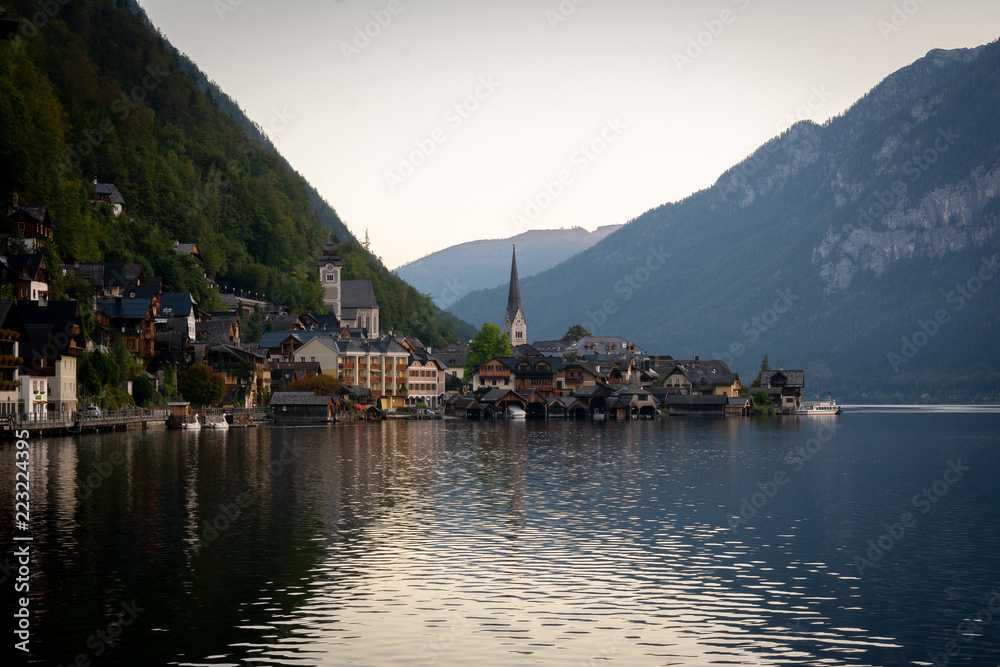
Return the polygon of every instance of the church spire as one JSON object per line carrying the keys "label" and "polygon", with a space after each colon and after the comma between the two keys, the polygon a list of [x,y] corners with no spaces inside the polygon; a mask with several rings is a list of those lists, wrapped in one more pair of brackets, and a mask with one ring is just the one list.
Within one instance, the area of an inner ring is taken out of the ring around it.
{"label": "church spire", "polygon": [[521,303],[516,261],[516,243],[512,252],[512,261],[509,288],[508,302],[504,319],[504,331],[510,339],[512,346],[527,344],[526,329],[526,321]]}

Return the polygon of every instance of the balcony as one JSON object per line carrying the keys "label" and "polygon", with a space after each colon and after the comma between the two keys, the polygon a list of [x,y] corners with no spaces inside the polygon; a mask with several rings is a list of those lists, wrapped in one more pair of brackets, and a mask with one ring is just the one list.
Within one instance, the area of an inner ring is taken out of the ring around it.
{"label": "balcony", "polygon": [[24,361],[22,357],[9,354],[0,355],[0,367],[5,368],[15,368],[21,365]]}
{"label": "balcony", "polygon": [[12,330],[8,329],[0,329],[0,341],[15,341],[19,339],[20,335],[17,331]]}

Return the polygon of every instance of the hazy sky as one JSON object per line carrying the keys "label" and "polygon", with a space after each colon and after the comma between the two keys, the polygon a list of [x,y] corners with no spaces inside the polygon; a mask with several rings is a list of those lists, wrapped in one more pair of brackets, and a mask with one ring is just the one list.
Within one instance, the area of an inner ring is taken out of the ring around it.
{"label": "hazy sky", "polygon": [[140,0],[154,24],[265,128],[280,151],[321,192],[359,239],[368,231],[373,249],[391,269],[452,244],[475,239],[508,237],[529,229],[616,224],[707,187],[724,171],[798,118],[820,122],[840,113],[890,73],[935,49],[979,46],[1000,37],[1000,3],[994,0],[686,1],[618,0],[372,0]]}

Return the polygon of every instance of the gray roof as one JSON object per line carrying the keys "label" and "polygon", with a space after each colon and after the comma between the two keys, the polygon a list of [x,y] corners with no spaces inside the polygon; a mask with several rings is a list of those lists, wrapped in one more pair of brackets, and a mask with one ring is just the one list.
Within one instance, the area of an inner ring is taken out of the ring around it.
{"label": "gray roof", "polygon": [[196,303],[192,295],[188,292],[163,292],[160,297],[160,314],[165,316],[168,309],[173,317],[187,317],[192,313],[192,308]]}
{"label": "gray roof", "polygon": [[[610,355],[617,355],[625,353],[633,355],[643,355],[647,352],[636,345],[632,351],[628,349],[630,342],[620,336],[586,336],[564,348],[564,352],[574,352],[581,356],[587,354]],[[593,349],[588,349],[589,345],[593,345]],[[613,344],[615,349],[610,349]]]}
{"label": "gray roof", "polygon": [[112,319],[146,319],[150,307],[151,297],[121,298],[123,297],[109,297],[96,299],[96,310]]}
{"label": "gray roof", "polygon": [[123,197],[118,189],[114,184],[106,183],[96,183],[94,187],[95,194],[101,196],[106,196],[109,203],[116,204],[124,204],[125,202]]}
{"label": "gray roof", "polygon": [[800,388],[804,387],[804,370],[786,370],[780,369],[776,370],[762,371],[760,377],[760,382],[762,386],[774,385],[774,376],[781,374],[787,379],[783,386],[791,388]]}
{"label": "gray roof", "polygon": [[[342,309],[377,308],[378,304],[374,292],[371,281],[369,280],[343,280],[341,288],[341,301]],[[344,319],[355,319],[353,318],[345,317]]]}
{"label": "gray roof", "polygon": [[22,212],[38,221],[43,223],[47,222],[47,208],[44,206],[19,206],[15,207],[7,207],[7,216],[12,217],[18,212]]}
{"label": "gray roof", "polygon": [[99,288],[111,286],[129,286],[136,285],[143,276],[143,269],[141,265],[137,264],[107,263],[81,263],[79,264],[63,264],[60,268],[79,277],[89,280],[94,288]]}
{"label": "gray roof", "polygon": [[328,405],[335,398],[328,395],[315,395],[311,392],[305,392],[291,391],[283,392],[279,391],[273,393],[271,397],[271,405]]}
{"label": "gray roof", "polygon": [[207,342],[212,345],[230,343],[229,334],[230,328],[233,323],[231,320],[210,320],[212,321],[195,322],[196,338],[199,334],[208,333]]}

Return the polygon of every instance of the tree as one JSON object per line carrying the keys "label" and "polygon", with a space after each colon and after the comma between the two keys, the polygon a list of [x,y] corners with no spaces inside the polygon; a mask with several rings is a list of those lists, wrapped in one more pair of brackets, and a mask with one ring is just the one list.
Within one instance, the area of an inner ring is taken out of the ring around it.
{"label": "tree", "polygon": [[221,403],[225,395],[225,383],[223,377],[204,364],[196,363],[180,375],[178,382],[178,387],[182,395],[196,407]]}
{"label": "tree", "polygon": [[760,371],[755,379],[750,386],[755,387],[760,387],[761,383],[760,379],[763,372],[771,370],[769,363],[768,356],[765,354],[761,362]]}
{"label": "tree", "polygon": [[761,416],[773,416],[774,412],[774,405],[769,395],[763,390],[759,390],[753,397],[751,408],[753,414]]}
{"label": "tree", "polygon": [[576,325],[571,325],[562,339],[567,340],[578,341],[582,338],[593,335],[580,324],[574,324]]}
{"label": "tree", "polygon": [[466,356],[465,371],[465,383],[471,382],[472,373],[474,365],[483,363],[494,357],[501,357],[510,356],[512,352],[509,339],[496,324],[485,322],[469,346],[469,350]]}
{"label": "tree", "polygon": [[330,396],[340,394],[342,389],[342,384],[338,378],[331,375],[316,374],[308,377],[295,380],[287,384],[285,390],[290,391],[311,391],[315,395]]}

